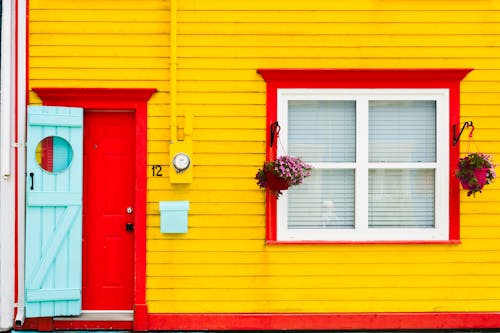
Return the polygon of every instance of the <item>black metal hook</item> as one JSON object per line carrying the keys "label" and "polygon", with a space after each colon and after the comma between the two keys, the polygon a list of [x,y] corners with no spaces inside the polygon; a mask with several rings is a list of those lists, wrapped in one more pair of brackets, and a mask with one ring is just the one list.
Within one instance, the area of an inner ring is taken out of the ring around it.
{"label": "black metal hook", "polygon": [[270,125],[270,147],[274,147],[273,146],[274,141],[278,139],[279,133],[281,128],[278,122],[278,120]]}
{"label": "black metal hook", "polygon": [[460,131],[457,137],[456,131],[457,133],[457,125],[453,125],[453,146],[455,146],[460,139],[461,136],[465,128],[470,126],[471,128],[472,126],[471,134],[469,135],[471,138],[471,135],[474,130],[473,122],[472,121],[468,121],[466,122],[465,122]]}

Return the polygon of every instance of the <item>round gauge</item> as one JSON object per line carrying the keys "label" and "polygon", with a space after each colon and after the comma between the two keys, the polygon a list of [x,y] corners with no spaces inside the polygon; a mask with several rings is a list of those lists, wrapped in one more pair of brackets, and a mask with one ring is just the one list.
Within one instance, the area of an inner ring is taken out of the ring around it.
{"label": "round gauge", "polygon": [[190,157],[185,153],[177,153],[173,158],[172,163],[177,172],[181,172],[186,170],[190,165]]}

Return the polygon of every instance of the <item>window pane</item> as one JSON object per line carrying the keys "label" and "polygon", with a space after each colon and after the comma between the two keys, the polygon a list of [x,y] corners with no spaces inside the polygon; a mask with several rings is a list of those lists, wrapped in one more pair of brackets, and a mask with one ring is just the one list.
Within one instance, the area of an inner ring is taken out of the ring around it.
{"label": "window pane", "polygon": [[370,101],[369,106],[369,162],[436,162],[436,101]]}
{"label": "window pane", "polygon": [[369,227],[376,228],[392,227],[403,228],[434,227],[434,201],[435,197],[434,192],[435,184],[434,170],[424,169],[373,169],[369,171]]}
{"label": "window pane", "polygon": [[356,105],[355,101],[294,101],[288,101],[288,123],[289,128],[288,149],[289,154],[301,157],[306,161],[311,162],[355,162],[355,109]]}
{"label": "window pane", "polygon": [[303,184],[299,186],[293,187],[288,190],[288,229],[303,229],[307,228],[312,229],[349,228],[354,228],[354,170],[325,170],[315,169],[310,177],[306,178]]}

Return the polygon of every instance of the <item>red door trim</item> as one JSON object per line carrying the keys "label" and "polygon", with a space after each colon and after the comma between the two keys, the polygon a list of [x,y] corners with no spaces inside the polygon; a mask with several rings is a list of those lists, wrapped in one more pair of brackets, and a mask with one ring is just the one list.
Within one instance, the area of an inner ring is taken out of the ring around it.
{"label": "red door trim", "polygon": [[134,330],[147,330],[146,280],[146,186],[147,164],[147,103],[150,98],[157,90],[153,88],[141,88],[135,89],[121,88],[33,88],[45,106],[53,106],[81,107],[88,109],[100,109],[104,110],[125,109],[135,110],[136,134],[136,180],[135,203],[136,210],[135,239],[135,270],[134,303]]}
{"label": "red door trim", "polygon": [[22,327],[14,327],[18,331],[30,331],[51,332],[58,331],[81,330],[104,330],[129,331],[133,330],[133,323],[129,321],[89,321],[67,320],[55,320],[50,317],[44,317],[42,318],[26,318],[26,319]]}

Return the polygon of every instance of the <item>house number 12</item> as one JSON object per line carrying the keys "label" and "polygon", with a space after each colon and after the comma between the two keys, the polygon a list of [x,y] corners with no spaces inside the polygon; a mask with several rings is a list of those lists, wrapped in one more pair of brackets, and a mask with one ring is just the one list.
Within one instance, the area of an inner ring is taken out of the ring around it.
{"label": "house number 12", "polygon": [[155,177],[163,177],[162,165],[152,165],[151,170],[152,168],[152,176]]}

